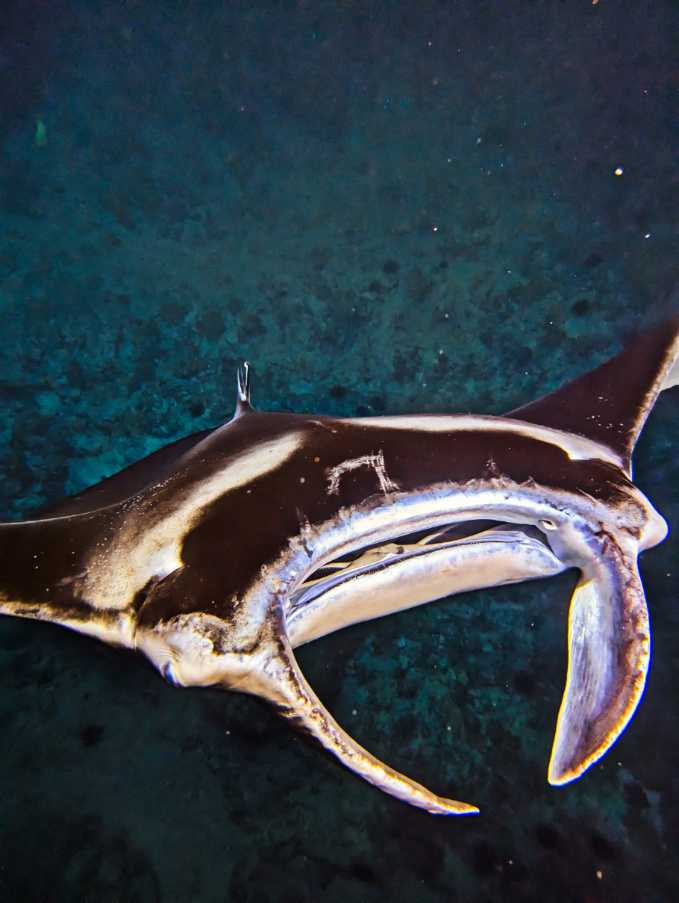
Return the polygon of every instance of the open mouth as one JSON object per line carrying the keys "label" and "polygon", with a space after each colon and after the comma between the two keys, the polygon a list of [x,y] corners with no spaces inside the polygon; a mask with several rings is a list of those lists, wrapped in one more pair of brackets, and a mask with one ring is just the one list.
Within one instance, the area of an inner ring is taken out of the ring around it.
{"label": "open mouth", "polygon": [[465,590],[551,575],[565,569],[554,555],[543,532],[536,527],[490,520],[472,520],[407,534],[397,535],[388,541],[363,547],[325,563],[310,574],[289,596],[286,616],[292,642],[296,645],[321,635],[310,623],[318,621],[322,608],[333,623],[333,629],[420,604]]}
{"label": "open mouth", "polygon": [[321,583],[325,586],[327,581],[334,577],[347,578],[358,573],[372,570],[395,560],[401,560],[409,555],[422,554],[429,550],[472,538],[493,529],[505,526],[501,521],[480,520],[454,524],[433,530],[424,530],[395,537],[388,542],[364,547],[353,551],[323,565],[308,576],[292,596],[296,599],[308,589]]}

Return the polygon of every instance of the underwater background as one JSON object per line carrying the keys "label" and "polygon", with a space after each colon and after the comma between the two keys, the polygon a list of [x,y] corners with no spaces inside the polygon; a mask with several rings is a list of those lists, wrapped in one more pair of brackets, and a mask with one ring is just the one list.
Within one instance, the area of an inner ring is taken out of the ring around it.
{"label": "underwater background", "polygon": [[[234,410],[236,363],[251,360],[254,404],[259,408],[352,416],[443,411],[503,414],[614,354],[625,338],[679,305],[679,6],[673,2],[357,2],[253,2],[1,0],[0,16],[0,511],[5,519],[23,517],[122,468],[170,441],[228,420]],[[340,723],[377,756],[435,791],[479,805],[480,817],[438,818],[397,802],[326,760],[253,699],[207,690],[177,690],[145,663],[56,626],[0,618],[0,900],[113,903],[306,903],[312,901],[515,901],[519,903],[669,903],[679,898],[679,391],[660,398],[635,454],[635,480],[669,522],[671,537],[640,559],[652,623],[653,656],[646,694],[629,728],[607,756],[580,780],[561,789],[548,786],[547,765],[567,667],[566,623],[574,576],[467,594],[343,631],[297,650],[303,671]]]}

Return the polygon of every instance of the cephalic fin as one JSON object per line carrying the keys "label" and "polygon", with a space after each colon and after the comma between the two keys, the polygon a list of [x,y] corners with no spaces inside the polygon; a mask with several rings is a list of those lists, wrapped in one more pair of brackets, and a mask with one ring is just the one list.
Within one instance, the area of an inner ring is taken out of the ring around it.
{"label": "cephalic fin", "polygon": [[620,455],[626,472],[631,476],[631,459],[633,450],[646,420],[660,392],[679,383],[679,315],[665,320],[648,333],[630,342],[616,356],[551,393],[510,412],[506,416],[584,436],[604,444]]}
{"label": "cephalic fin", "polygon": [[[276,652],[268,658],[266,665],[266,680],[259,683],[256,695],[265,699],[279,715],[335,756],[346,767],[391,796],[434,814],[451,815],[479,814],[478,808],[468,804],[437,796],[421,785],[388,767],[353,740],[336,722],[322,704],[302,675],[287,637],[284,633],[279,633]],[[269,693],[263,685],[267,685],[271,688]]]}
{"label": "cephalic fin", "polygon": [[562,786],[577,778],[607,752],[629,723],[643,695],[650,658],[651,644],[647,604],[635,561],[628,561],[620,547],[607,536],[605,552],[592,575],[582,574],[571,602],[569,617],[569,659],[567,684],[559,714],[548,774],[549,783]]}

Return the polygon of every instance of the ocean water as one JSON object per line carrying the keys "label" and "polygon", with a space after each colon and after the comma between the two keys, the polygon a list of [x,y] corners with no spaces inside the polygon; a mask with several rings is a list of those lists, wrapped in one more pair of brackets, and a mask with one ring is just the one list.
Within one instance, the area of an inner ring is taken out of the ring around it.
{"label": "ocean water", "polygon": [[[0,15],[0,513],[18,519],[98,481],[176,438],[219,424],[234,412],[237,362],[249,359],[257,408],[351,416],[449,411],[500,414],[537,397],[615,353],[622,341],[679,304],[679,7],[673,2],[300,2],[2,0]],[[480,806],[480,817],[438,818],[397,802],[326,760],[255,700],[211,690],[176,690],[143,661],[56,626],[0,618],[0,899],[9,903],[286,903],[408,901],[428,903],[671,903],[679,898],[679,524],[678,389],[660,398],[637,448],[634,479],[670,523],[670,538],[640,559],[652,623],[653,655],[646,695],[628,729],[607,756],[580,780],[560,789],[547,784],[547,766],[567,666],[566,629],[573,575],[460,596],[339,632],[299,650],[298,659],[312,686],[344,727],[379,758],[436,791]]]}

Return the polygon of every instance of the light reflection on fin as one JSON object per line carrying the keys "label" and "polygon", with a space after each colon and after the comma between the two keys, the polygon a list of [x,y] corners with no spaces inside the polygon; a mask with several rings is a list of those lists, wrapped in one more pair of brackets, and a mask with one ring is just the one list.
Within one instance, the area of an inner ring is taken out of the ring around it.
{"label": "light reflection on fin", "polygon": [[569,660],[567,684],[559,714],[548,776],[551,785],[563,785],[577,778],[604,755],[621,734],[634,714],[644,690],[649,663],[651,646],[648,612],[642,585],[635,565],[624,561],[623,551],[609,539],[604,558],[598,562],[595,576],[582,576],[572,599],[569,617]]}

